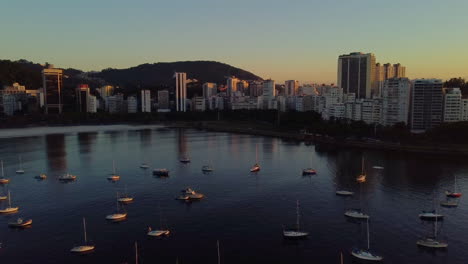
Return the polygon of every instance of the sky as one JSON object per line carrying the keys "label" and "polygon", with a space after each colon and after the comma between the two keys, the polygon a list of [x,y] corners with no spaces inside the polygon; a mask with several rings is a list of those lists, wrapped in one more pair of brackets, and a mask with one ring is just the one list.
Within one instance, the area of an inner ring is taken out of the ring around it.
{"label": "sky", "polygon": [[39,63],[49,62],[60,68],[76,68],[84,70],[100,70],[106,68],[125,68],[145,63],[197,60],[215,60],[250,71],[264,78],[271,78],[279,82],[290,79],[298,80],[302,83],[336,83],[337,59],[339,55],[357,51],[375,54],[379,63],[400,63],[406,67],[407,76],[411,78],[433,78],[468,77],[468,0],[394,0],[390,1],[372,0],[234,0],[82,0],[78,1],[34,0],[2,0],[0,11],[0,59],[25,59]]}

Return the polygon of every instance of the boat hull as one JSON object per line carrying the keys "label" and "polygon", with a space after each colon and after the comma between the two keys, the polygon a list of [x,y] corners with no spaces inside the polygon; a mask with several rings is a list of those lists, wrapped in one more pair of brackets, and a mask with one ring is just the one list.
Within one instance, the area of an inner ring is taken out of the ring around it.
{"label": "boat hull", "polygon": [[1,179],[0,180],[0,184],[7,184],[11,181],[8,179],[3,179],[5,178]]}
{"label": "boat hull", "polygon": [[32,225],[32,219],[30,219],[25,221],[24,221],[20,223],[16,222],[12,222],[8,223],[9,227],[18,228],[22,228]]}
{"label": "boat hull", "polygon": [[350,196],[354,195],[354,193],[349,191],[336,191],[336,195],[343,196]]}
{"label": "boat hull", "polygon": [[443,220],[444,216],[443,215],[435,214],[419,214],[419,218],[423,220],[429,220],[433,221],[438,220]]}
{"label": "boat hull", "polygon": [[298,231],[290,230],[285,230],[287,231],[283,231],[283,237],[287,239],[298,239],[305,238],[310,234],[307,232]]}
{"label": "boat hull", "polygon": [[444,242],[442,242],[432,239],[420,239],[422,240],[418,240],[416,243],[418,246],[430,248],[441,248],[441,249],[449,247],[448,246],[448,244]]}
{"label": "boat hull", "polygon": [[134,200],[135,199],[130,197],[126,197],[124,198],[120,198],[116,199],[119,201],[117,202],[124,203],[132,203]]}
{"label": "boat hull", "polygon": [[157,169],[153,171],[153,175],[155,176],[162,177],[168,177],[169,175],[169,171],[167,170],[161,169]]}
{"label": "boat hull", "polygon": [[370,216],[360,212],[354,211],[347,211],[343,214],[347,217],[357,219],[369,219],[370,217]]}
{"label": "boat hull", "polygon": [[26,172],[23,170],[18,170],[17,169],[16,174],[23,174]]}
{"label": "boat hull", "polygon": [[170,232],[169,230],[153,230],[155,231],[151,231],[147,233],[148,236],[157,237],[167,236],[171,233]]}
{"label": "boat hull", "polygon": [[369,261],[382,261],[383,259],[383,257],[376,255],[366,250],[353,250],[351,253],[353,256],[359,259]]}
{"label": "boat hull", "polygon": [[8,207],[10,208],[0,209],[0,214],[8,214],[15,213],[19,211],[19,207]]}
{"label": "boat hull", "polygon": [[452,192],[446,191],[446,196],[449,197],[454,198],[458,198],[462,196],[462,193],[456,192]]}
{"label": "boat hull", "polygon": [[86,246],[78,246],[71,249],[70,251],[74,253],[84,253],[92,251],[95,249],[95,246],[90,246],[84,245]]}
{"label": "boat hull", "polygon": [[120,221],[126,219],[127,215],[128,214],[113,214],[106,216],[106,220],[113,221]]}

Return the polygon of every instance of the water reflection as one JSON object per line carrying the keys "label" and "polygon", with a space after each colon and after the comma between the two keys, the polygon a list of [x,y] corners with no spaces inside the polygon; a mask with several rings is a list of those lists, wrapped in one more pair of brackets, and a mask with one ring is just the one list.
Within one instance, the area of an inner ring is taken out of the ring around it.
{"label": "water reflection", "polygon": [[79,147],[79,150],[80,154],[84,154],[91,153],[98,134],[97,132],[83,132],[77,134],[77,138]]}
{"label": "water reflection", "polygon": [[48,164],[49,169],[53,171],[63,172],[67,170],[67,162],[66,155],[67,157],[65,138],[65,134],[50,134],[45,136],[46,144],[46,149]]}

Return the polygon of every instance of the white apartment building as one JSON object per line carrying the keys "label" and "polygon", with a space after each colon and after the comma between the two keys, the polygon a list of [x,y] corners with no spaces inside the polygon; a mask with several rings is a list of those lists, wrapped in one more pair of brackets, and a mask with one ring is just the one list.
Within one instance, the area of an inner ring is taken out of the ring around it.
{"label": "white apartment building", "polygon": [[186,73],[184,72],[177,72],[175,73],[176,87],[176,111],[182,112],[186,112],[187,96],[187,84]]}
{"label": "white apartment building", "polygon": [[98,105],[98,101],[96,97],[97,96],[89,95],[88,97],[88,101],[87,108],[88,106],[87,112],[92,113],[96,113],[97,111]]}
{"label": "white apartment building", "polygon": [[141,112],[151,112],[151,94],[150,90],[141,90]]}
{"label": "white apartment building", "polygon": [[239,81],[239,79],[238,79],[233,76],[227,79],[227,84],[226,82],[227,88],[227,93],[228,97],[234,96],[233,95],[233,93],[237,91],[237,84]]}
{"label": "white apartment building", "polygon": [[137,102],[137,98],[134,96],[129,96],[127,99],[127,112],[130,113],[136,113],[137,111],[138,106]]}
{"label": "white apartment building", "polygon": [[408,124],[409,113],[410,105],[410,99],[411,83],[408,78],[391,78],[384,81],[382,89],[382,117],[381,124],[385,126],[392,126],[397,123],[404,122],[402,123]]}
{"label": "white apartment building", "polygon": [[196,97],[192,98],[192,106],[193,106],[192,110],[195,111],[204,112],[206,110],[206,106],[205,101],[206,101],[204,97]]}
{"label": "white apartment building", "polygon": [[288,80],[286,81],[285,82],[285,95],[289,97],[295,96],[298,95],[299,91],[298,92],[299,86],[299,81],[295,80]]}
{"label": "white apartment building", "polygon": [[443,122],[456,122],[461,121],[462,113],[463,111],[462,96],[460,88],[444,88],[443,114]]}

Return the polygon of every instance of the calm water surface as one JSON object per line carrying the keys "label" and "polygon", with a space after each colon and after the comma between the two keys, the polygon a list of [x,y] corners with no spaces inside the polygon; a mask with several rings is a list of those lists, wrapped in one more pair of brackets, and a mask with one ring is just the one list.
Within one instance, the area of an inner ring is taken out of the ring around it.
{"label": "calm water surface", "polygon": [[[371,248],[385,257],[385,263],[468,263],[468,203],[466,205],[468,165],[465,160],[379,152],[345,150],[329,152],[316,151],[315,147],[274,138],[190,130],[112,126],[101,127],[12,130],[0,131],[0,157],[5,161],[5,172],[12,182],[0,191],[11,191],[13,205],[21,207],[17,215],[0,216],[0,263],[134,263],[134,241],[139,243],[140,263],[175,263],[177,257],[179,263],[217,263],[216,240],[220,241],[221,263],[339,263],[339,252],[344,252],[345,263],[354,263],[348,252],[352,246],[366,246],[366,223],[348,221],[343,214],[345,209],[360,207],[371,215],[370,226]],[[445,251],[429,251],[418,248],[415,243],[418,238],[432,233],[433,224],[417,219],[421,210],[430,209],[443,198],[443,190],[452,187],[456,174],[459,188],[464,194],[457,209],[437,209],[447,217],[438,224],[441,238],[448,241],[450,247]],[[126,187],[136,202],[125,207],[128,213],[128,220],[118,223],[106,223],[105,216],[115,210],[116,193]],[[296,200],[300,201],[303,227],[311,234],[306,241],[285,241],[282,237],[282,226],[294,225]],[[82,216],[87,218],[88,237],[97,247],[93,253],[83,256],[70,254],[69,250],[83,241]],[[208,196],[200,202],[187,203],[174,200],[187,185]],[[163,223],[172,230],[171,236],[164,239],[152,239],[146,236],[148,226],[158,228],[162,211]],[[18,216],[33,218],[33,227],[25,230],[9,229],[6,224]],[[171,172],[168,179],[153,178],[151,170],[141,170],[138,165],[145,161],[153,168],[167,167]],[[361,187],[354,180],[360,169],[361,156],[365,156],[368,181]],[[65,184],[57,181],[56,177],[68,171],[79,176],[76,182]],[[111,171],[113,159],[121,179],[118,183],[110,183],[105,179]],[[255,161],[255,146],[262,169],[258,174],[249,174],[249,168]],[[355,198],[336,197],[336,189],[348,189],[356,192]],[[300,170],[305,167],[315,167],[319,175],[303,178]],[[188,153],[193,161],[187,166],[177,161],[183,153]],[[202,174],[201,166],[212,163],[216,170],[209,174]],[[26,174],[15,175],[20,154]],[[37,181],[32,177],[44,171],[49,177],[43,181]],[[371,169],[375,165],[384,166],[385,170]]]}

